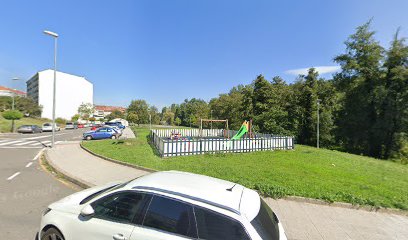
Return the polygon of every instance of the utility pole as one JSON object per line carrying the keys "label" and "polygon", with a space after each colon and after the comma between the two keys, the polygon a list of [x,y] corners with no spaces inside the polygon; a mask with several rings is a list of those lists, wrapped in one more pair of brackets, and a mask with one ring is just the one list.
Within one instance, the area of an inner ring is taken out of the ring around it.
{"label": "utility pole", "polygon": [[[15,110],[15,93],[16,89],[14,89],[14,82],[20,79],[16,77],[15,77],[11,80],[13,80],[12,83],[12,91],[13,89],[12,94],[12,110]],[[15,130],[15,121],[16,120],[12,119],[12,131],[14,134]]]}
{"label": "utility pole", "polygon": [[320,118],[319,120],[320,116],[319,117],[320,113],[320,104],[321,100],[319,99],[317,99],[317,148],[319,148],[319,129],[320,125],[319,127],[320,122],[319,124]]}
{"label": "utility pole", "polygon": [[54,147],[55,141],[55,124],[56,126],[55,119],[56,100],[56,77],[57,59],[57,44],[58,34],[50,31],[45,30],[44,33],[54,38],[54,71],[53,90],[53,100],[52,119],[52,140],[51,147]]}
{"label": "utility pole", "polygon": [[152,125],[151,118],[151,114],[149,114],[150,130],[152,130]]}

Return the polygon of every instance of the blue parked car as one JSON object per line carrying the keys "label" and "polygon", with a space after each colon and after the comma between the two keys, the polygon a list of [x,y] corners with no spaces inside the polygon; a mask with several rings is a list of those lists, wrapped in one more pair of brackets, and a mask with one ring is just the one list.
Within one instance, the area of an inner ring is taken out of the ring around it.
{"label": "blue parked car", "polygon": [[125,128],[124,124],[123,126],[121,122],[105,122],[105,125],[112,126],[116,126],[120,128],[121,129],[125,129]]}
{"label": "blue parked car", "polygon": [[94,131],[90,131],[83,133],[83,138],[87,140],[98,139],[117,139],[120,135],[115,129],[108,127],[102,127]]}

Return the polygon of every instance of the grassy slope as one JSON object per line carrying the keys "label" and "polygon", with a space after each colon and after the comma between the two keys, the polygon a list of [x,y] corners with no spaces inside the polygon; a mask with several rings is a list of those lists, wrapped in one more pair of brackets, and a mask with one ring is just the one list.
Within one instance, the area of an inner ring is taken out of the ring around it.
{"label": "grassy slope", "polygon": [[84,146],[100,154],[122,161],[159,170],[180,170],[203,174],[236,182],[257,190],[266,196],[279,197],[290,195],[321,199],[328,201],[339,201],[367,205],[408,209],[408,166],[386,161],[379,160],[367,157],[298,145],[294,151],[256,152],[252,153],[188,156],[163,159],[155,155],[154,151],[147,142],[148,129],[135,129],[139,139],[129,140],[122,144],[117,144],[113,140],[84,142]]}
{"label": "grassy slope", "polygon": [[[16,130],[19,126],[24,125],[37,125],[41,127],[42,124],[50,121],[49,119],[33,118],[23,118],[19,120],[16,120],[15,122],[16,126]],[[11,121],[9,120],[4,119],[0,113],[0,133],[4,133],[12,131],[11,130]]]}

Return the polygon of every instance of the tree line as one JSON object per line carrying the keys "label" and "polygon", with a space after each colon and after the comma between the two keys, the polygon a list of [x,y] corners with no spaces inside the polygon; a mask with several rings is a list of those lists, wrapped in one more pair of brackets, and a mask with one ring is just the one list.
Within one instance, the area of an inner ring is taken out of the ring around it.
{"label": "tree line", "polygon": [[395,158],[408,161],[408,47],[397,31],[388,49],[384,48],[375,38],[375,32],[370,29],[371,22],[367,23],[357,28],[355,33],[349,36],[345,42],[345,52],[333,58],[342,69],[330,79],[321,78],[315,69],[311,68],[306,75],[300,75],[295,82],[289,84],[278,75],[269,80],[260,74],[251,84],[234,86],[228,93],[223,93],[207,102],[201,99],[187,99],[183,102],[165,107],[159,112],[156,107],[150,105],[143,100],[135,100],[129,105],[127,115],[129,121],[137,123],[148,123],[150,115],[154,124],[165,124],[197,127],[201,118],[229,119],[231,129],[238,129],[244,120],[253,119],[254,130],[279,135],[293,135],[298,143],[315,146],[317,139],[317,119],[319,114],[320,146],[385,159]]}

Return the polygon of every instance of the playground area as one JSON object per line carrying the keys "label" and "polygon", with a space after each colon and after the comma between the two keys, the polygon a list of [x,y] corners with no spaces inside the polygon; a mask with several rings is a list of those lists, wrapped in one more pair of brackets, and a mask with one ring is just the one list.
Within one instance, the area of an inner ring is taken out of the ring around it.
{"label": "playground area", "polygon": [[[252,131],[251,121],[244,121],[240,129],[236,131],[228,129],[228,120],[213,120],[201,119],[200,129],[152,129],[150,133],[150,138],[161,157],[183,156],[188,155],[204,154],[250,152],[257,151],[280,150],[287,150],[294,149],[294,141],[292,136],[279,136],[268,134],[256,133]],[[207,129],[203,128],[203,122],[221,122],[225,124],[225,129]]]}

